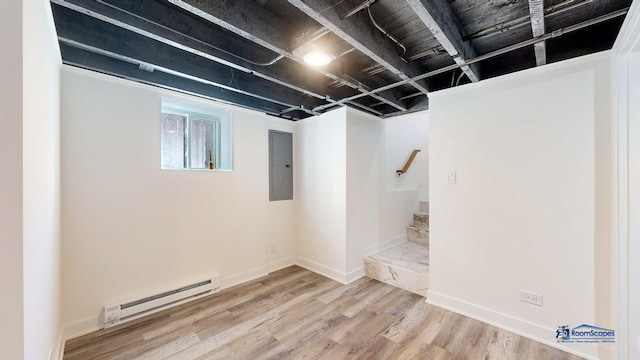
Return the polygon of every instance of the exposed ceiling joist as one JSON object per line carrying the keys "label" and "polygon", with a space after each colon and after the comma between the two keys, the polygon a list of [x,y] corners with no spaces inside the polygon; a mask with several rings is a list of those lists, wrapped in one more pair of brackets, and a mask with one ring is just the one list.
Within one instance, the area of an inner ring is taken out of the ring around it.
{"label": "exposed ceiling joist", "polygon": [[[553,62],[608,49],[614,40],[631,0],[545,0],[517,0],[216,0],[51,0],[64,63],[161,87],[176,90],[246,107],[293,120],[303,119],[343,105],[353,106],[380,117],[394,116],[428,108],[427,90],[435,91],[455,86],[460,79],[475,81],[502,75],[549,62]],[[328,51],[333,59],[327,66],[311,67],[302,60],[310,51]],[[533,60],[532,45],[536,55],[536,64]],[[572,31],[572,36],[559,37]]]}
{"label": "exposed ceiling joist", "polygon": [[140,71],[139,66],[133,62],[125,61],[87,50],[61,42],[60,47],[65,63],[71,65],[155,86],[208,98],[226,103],[238,105],[276,115],[286,108],[270,101],[262,100],[237,92],[227,90],[221,87],[189,79],[160,71]]}
{"label": "exposed ceiling joist", "polygon": [[[343,20],[337,6],[334,6],[325,0],[287,0],[293,5],[317,22],[328,29],[358,50],[386,68],[397,76],[404,80],[408,79],[422,72],[418,65],[410,63],[405,63],[398,54],[395,45],[387,39],[368,21],[357,13],[350,17]],[[409,81],[408,83],[426,95],[428,91],[425,81]]]}
{"label": "exposed ceiling joist", "polygon": [[[531,17],[531,21],[532,33],[534,37],[543,36],[545,32],[544,17],[544,0],[529,0],[529,8]],[[537,66],[541,66],[546,64],[546,48],[545,43],[546,42],[542,41],[534,44],[534,48]]]}
{"label": "exposed ceiling joist", "polygon": [[[553,31],[537,37],[504,47],[468,60],[466,61],[466,65],[470,65],[476,63],[526,47],[542,41],[555,38],[598,24],[626,15],[630,8],[628,7],[575,24],[562,28]],[[441,74],[464,66],[456,63],[442,68],[424,73],[408,80],[404,80],[374,89],[368,93],[373,93],[383,91],[403,85],[407,83],[411,80],[418,80],[427,78]],[[338,103],[346,103],[368,95],[367,93],[363,93],[339,100]],[[323,105],[314,109],[314,111],[323,111],[327,106]]]}
{"label": "exposed ceiling joist", "polygon": [[[238,1],[228,0],[216,1],[194,0],[167,0],[171,3],[191,13],[279,54],[287,57],[299,63],[303,63],[302,58],[296,53],[298,48],[306,46],[306,44],[298,44],[292,46],[289,39],[294,37],[284,30],[289,28],[282,20],[252,1]],[[377,93],[373,98],[381,101],[399,110],[407,110],[406,105],[390,93]],[[341,76],[319,68],[312,69],[334,80],[343,83],[361,92],[367,91],[358,85],[348,81]]]}
{"label": "exposed ceiling joist", "polygon": [[202,0],[167,0],[171,3],[208,21],[237,34],[279,54],[284,51],[287,56],[291,55],[289,47],[289,34],[284,30],[289,28],[282,20],[253,1],[218,0],[214,1]]}
{"label": "exposed ceiling joist", "polygon": [[[457,64],[464,64],[467,59],[473,58],[478,55],[472,45],[468,42],[463,41],[457,17],[446,0],[405,0],[444,48],[453,58]],[[479,69],[478,64],[469,66],[465,65],[460,68],[472,82],[476,82],[480,80]]]}
{"label": "exposed ceiling joist", "polygon": [[68,41],[127,57],[138,62],[167,69],[210,83],[220,84],[243,93],[253,94],[258,98],[269,99],[277,103],[289,105],[298,104],[310,108],[326,102],[316,98],[305,96],[298,92],[253,76],[248,73],[231,68],[179,49],[109,24],[66,8],[60,7],[53,7],[54,14],[57,18],[62,20],[57,28],[58,36]]}
{"label": "exposed ceiling joist", "polygon": [[[132,32],[166,44],[241,71],[250,73],[261,78],[292,89],[319,99],[326,99],[326,89],[314,79],[307,76],[302,76],[295,69],[277,64],[270,66],[263,66],[243,60],[223,48],[224,44],[210,43],[220,37],[208,26],[199,22],[189,22],[185,15],[176,12],[151,0],[140,0],[135,3],[147,9],[151,8],[156,19],[150,20],[130,14],[126,9],[120,9],[113,5],[105,5],[92,0],[52,0],[52,3],[71,9]],[[157,19],[174,20],[170,23],[171,28],[161,23]],[[206,43],[203,39],[210,39]],[[189,35],[185,34],[188,30]]]}

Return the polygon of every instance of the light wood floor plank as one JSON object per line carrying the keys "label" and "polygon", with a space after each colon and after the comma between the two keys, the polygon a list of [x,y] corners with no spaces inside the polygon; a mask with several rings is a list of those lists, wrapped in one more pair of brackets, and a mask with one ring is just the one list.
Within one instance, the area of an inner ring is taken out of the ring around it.
{"label": "light wood floor plank", "polygon": [[134,360],[297,359],[384,359],[479,360],[544,359],[577,360],[575,356],[446,310],[425,303],[423,297],[368,278],[362,278],[348,285],[343,285],[299,267],[293,266],[256,280],[224,290],[219,293],[120,325],[66,342],[64,360]]}

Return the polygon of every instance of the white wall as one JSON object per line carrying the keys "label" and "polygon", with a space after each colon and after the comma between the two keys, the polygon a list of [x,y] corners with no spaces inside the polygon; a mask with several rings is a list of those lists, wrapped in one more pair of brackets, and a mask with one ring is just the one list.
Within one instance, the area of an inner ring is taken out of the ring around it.
{"label": "white wall", "polygon": [[[556,346],[554,337],[556,327],[562,324],[574,326],[585,323],[608,327],[614,326],[611,316],[611,172],[612,166],[610,104],[610,60],[608,52],[580,58],[433,94],[430,100],[430,138],[431,288],[428,294],[428,301],[496,324]],[[544,295],[544,305],[540,307],[518,301],[520,288]],[[598,348],[593,345],[573,344],[572,351],[595,356]],[[445,179],[448,170],[457,171],[457,185],[446,185]]]}
{"label": "white wall", "polygon": [[[363,276],[363,257],[407,240],[406,227],[412,223],[412,213],[417,211],[420,185],[428,182],[427,164],[428,118],[427,113],[415,114],[384,120],[350,108],[341,108],[322,115],[297,122],[296,153],[299,159],[296,173],[298,208],[296,240],[298,263],[342,282],[349,282]],[[424,149],[403,179],[396,179],[395,170],[403,165],[414,148]]]}
{"label": "white wall", "polygon": [[366,246],[379,242],[380,225],[379,216],[381,209],[381,193],[384,188],[384,178],[383,174],[385,154],[385,121],[378,118],[353,109],[347,109],[346,136],[346,211],[347,273],[354,273],[351,277],[356,276],[358,270],[362,270]]}
{"label": "white wall", "polygon": [[[386,155],[386,165],[385,179],[388,183],[387,188],[392,191],[413,190],[420,189],[422,198],[428,198],[428,167],[429,163],[428,134],[428,112],[424,111],[390,118],[385,121]],[[414,149],[422,150],[414,160],[408,172],[398,177],[395,171],[402,168]]]}
{"label": "white wall", "polygon": [[618,359],[636,359],[640,357],[640,184],[640,4],[634,1],[613,47],[614,68],[612,81],[614,104],[613,115],[617,126],[616,181],[617,203],[616,226],[613,239],[616,246],[614,261],[617,266],[614,282],[617,291],[616,298],[619,340]]}
{"label": "white wall", "polygon": [[[91,330],[97,325],[97,317],[103,305],[134,299],[216,274],[223,278],[223,287],[267,274],[266,243],[283,234],[281,256],[293,253],[291,238],[293,223],[266,224],[269,220],[285,218],[291,211],[291,203],[268,204],[268,127],[283,127],[264,114],[214,103],[64,66],[62,78],[63,268],[63,321],[69,325],[67,334]],[[234,150],[234,171],[185,171],[160,169],[160,103],[162,95],[181,98],[228,109],[233,112]],[[270,260],[276,261],[284,259],[270,255]]]}
{"label": "white wall", "polygon": [[60,278],[60,108],[60,79],[61,59],[49,2],[44,0],[28,0],[23,2],[25,17],[23,35],[24,42],[23,95],[23,211],[24,311],[24,359],[48,359],[49,352],[56,349],[60,332],[61,283]]}
{"label": "white wall", "polygon": [[640,48],[629,56],[629,98],[628,102],[629,106],[628,120],[629,128],[628,136],[629,142],[629,171],[628,176],[629,192],[628,196],[629,202],[629,239],[628,254],[630,263],[629,270],[629,292],[628,296],[629,302],[629,340],[630,344],[629,359],[635,359],[640,358]]}
{"label": "white wall", "polygon": [[[378,176],[386,181],[380,193],[381,201],[379,220],[380,226],[379,244],[368,244],[369,250],[367,255],[374,251],[386,247],[385,243],[394,244],[393,239],[406,239],[406,226],[413,223],[413,212],[418,211],[418,199],[424,200],[428,199],[429,132],[429,113],[425,111],[385,119],[385,162],[384,173]],[[396,170],[402,168],[414,149],[422,150],[416,157],[408,172],[400,176],[396,176]]]}
{"label": "white wall", "polygon": [[3,81],[0,90],[0,116],[3,130],[0,134],[0,226],[0,286],[3,290],[0,300],[0,334],[3,357],[14,359],[46,359],[56,346],[60,327],[59,232],[60,221],[59,154],[59,70],[61,63],[49,3],[40,0],[6,2],[0,15],[0,40],[3,55],[0,59],[0,69]]}
{"label": "white wall", "polygon": [[23,57],[22,36],[22,0],[4,1],[0,15],[0,77],[2,81],[0,89],[0,158],[0,288],[3,289],[0,298],[0,339],[2,339],[2,352],[4,357],[12,359],[23,359],[24,332],[23,322],[22,219],[22,118],[23,114],[22,97],[23,82],[22,77],[22,61]]}
{"label": "white wall", "polygon": [[294,196],[297,200],[298,212],[296,232],[296,252],[301,265],[340,281],[345,281],[346,277],[346,133],[346,108],[342,108],[297,122],[297,134],[294,138],[297,158],[294,162],[295,185]]}

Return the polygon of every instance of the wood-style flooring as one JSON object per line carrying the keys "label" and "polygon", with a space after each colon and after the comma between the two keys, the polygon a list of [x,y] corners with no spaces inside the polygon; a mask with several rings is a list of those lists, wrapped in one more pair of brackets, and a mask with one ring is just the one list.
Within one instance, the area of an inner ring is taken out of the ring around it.
{"label": "wood-style flooring", "polygon": [[304,269],[294,266],[273,273],[268,276],[225,290],[213,295],[105,330],[67,341],[63,360],[92,359],[176,359],[180,360],[203,359],[476,359],[581,359],[575,356],[483,323],[425,303],[422,297],[368,278],[363,278],[348,285],[343,285]]}

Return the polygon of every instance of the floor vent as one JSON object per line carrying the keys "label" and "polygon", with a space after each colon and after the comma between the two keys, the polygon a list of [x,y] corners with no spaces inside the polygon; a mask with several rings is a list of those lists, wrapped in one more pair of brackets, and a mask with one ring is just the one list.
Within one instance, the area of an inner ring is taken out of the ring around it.
{"label": "floor vent", "polygon": [[220,278],[217,276],[206,280],[154,295],[120,304],[108,305],[104,307],[104,324],[103,328],[108,328],[113,326],[148,314],[163,309],[201,297],[205,295],[214,293],[220,291]]}

